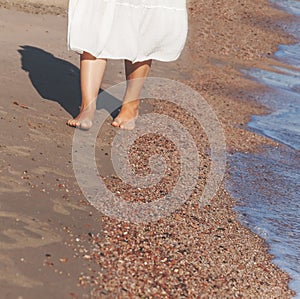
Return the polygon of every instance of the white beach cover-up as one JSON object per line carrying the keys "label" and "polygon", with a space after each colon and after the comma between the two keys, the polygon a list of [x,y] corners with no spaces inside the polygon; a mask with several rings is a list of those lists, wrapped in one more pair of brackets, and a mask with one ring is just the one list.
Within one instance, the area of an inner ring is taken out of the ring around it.
{"label": "white beach cover-up", "polygon": [[188,25],[186,4],[186,0],[69,0],[68,37],[68,48],[79,53],[87,52],[98,58],[117,59],[127,59],[133,62],[142,61],[153,59],[163,61],[172,61],[178,58],[184,46],[186,40]]}

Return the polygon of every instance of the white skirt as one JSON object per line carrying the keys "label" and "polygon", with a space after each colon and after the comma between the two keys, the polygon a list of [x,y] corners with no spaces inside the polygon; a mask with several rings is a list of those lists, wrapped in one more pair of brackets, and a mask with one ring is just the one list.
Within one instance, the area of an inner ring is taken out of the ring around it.
{"label": "white skirt", "polygon": [[188,25],[187,19],[186,0],[69,0],[68,37],[68,48],[79,53],[87,52],[98,58],[117,59],[126,59],[134,62],[152,59],[163,61],[172,61],[178,58],[184,46],[186,40]]}

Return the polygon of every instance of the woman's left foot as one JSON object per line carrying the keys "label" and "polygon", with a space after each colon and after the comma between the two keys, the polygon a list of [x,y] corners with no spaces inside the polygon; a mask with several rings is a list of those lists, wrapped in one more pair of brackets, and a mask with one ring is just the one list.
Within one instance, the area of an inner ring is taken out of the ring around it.
{"label": "woman's left foot", "polygon": [[120,112],[117,117],[113,120],[112,125],[112,126],[127,130],[133,130],[135,127],[135,122],[138,116],[138,106],[131,103],[126,103],[128,104],[123,104]]}

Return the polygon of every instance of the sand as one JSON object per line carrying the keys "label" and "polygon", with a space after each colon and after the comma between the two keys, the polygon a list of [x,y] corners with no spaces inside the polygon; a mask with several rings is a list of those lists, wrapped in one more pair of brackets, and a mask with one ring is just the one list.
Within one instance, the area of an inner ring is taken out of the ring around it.
{"label": "sand", "polygon": [[[5,298],[271,298],[291,298],[293,294],[288,288],[289,276],[275,266],[263,240],[241,225],[232,209],[235,203],[223,186],[206,207],[199,209],[198,201],[206,182],[210,162],[205,134],[192,118],[178,108],[154,100],[144,107],[169,115],[179,120],[194,138],[201,158],[197,184],[189,200],[170,216],[148,224],[135,224],[114,220],[92,207],[81,192],[76,181],[72,165],[72,141],[74,130],[65,125],[66,120],[77,112],[79,104],[78,74],[78,56],[66,50],[66,20],[64,6],[51,6],[0,0],[1,79],[0,84],[0,120],[5,133],[1,135],[1,224],[1,291]],[[282,32],[283,23],[292,21],[290,17],[270,6],[267,1],[257,0],[228,1],[224,2],[199,0],[189,2],[190,30],[187,46],[180,60],[172,63],[154,63],[151,75],[177,80],[197,90],[214,110],[224,127],[228,153],[258,151],[263,144],[280,145],[245,129],[251,115],[266,113],[254,100],[267,89],[241,75],[240,68],[254,67],[266,68],[277,63],[272,56],[278,44],[292,42],[292,38]],[[147,173],[147,157],[158,151],[163,153],[170,168],[170,175],[159,188],[141,192],[127,186],[114,176],[111,166],[109,150],[116,130],[109,126],[108,118],[99,136],[96,153],[100,173],[111,190],[117,191],[129,200],[154,201],[162,188],[166,192],[174,183],[173,177],[179,170],[178,153],[171,143],[162,138],[153,143],[153,137],[139,141],[131,156],[140,173]],[[110,61],[103,85],[104,90],[124,79],[124,70],[120,61]]]}
{"label": "sand", "polygon": [[14,8],[23,11],[35,14],[49,14],[62,15],[66,16],[67,12],[67,10],[68,0],[51,0],[51,4],[46,0],[25,0],[27,1],[21,0],[0,0],[0,4],[2,7],[9,8]]}

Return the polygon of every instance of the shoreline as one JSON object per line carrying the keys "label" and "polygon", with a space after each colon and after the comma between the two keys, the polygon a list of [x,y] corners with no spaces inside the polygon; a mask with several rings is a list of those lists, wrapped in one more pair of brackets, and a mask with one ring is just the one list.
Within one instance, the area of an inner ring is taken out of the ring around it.
{"label": "shoreline", "polygon": [[[145,258],[152,256],[160,265],[156,266],[150,263],[154,273],[164,273],[157,286],[161,294],[166,293],[165,297],[179,295],[179,291],[189,296],[196,295],[197,290],[188,292],[184,286],[196,286],[208,296],[235,294],[232,289],[237,288],[236,294],[247,296],[270,296],[280,294],[280,298],[291,298],[292,292],[286,288],[289,278],[277,267],[273,265],[264,240],[242,226],[236,219],[236,213],[232,211],[234,200],[230,198],[225,190],[221,189],[217,197],[205,211],[198,211],[195,207],[198,191],[193,195],[192,200],[170,219],[166,219],[150,225],[138,227],[130,224],[125,224],[102,216],[103,229],[106,241],[98,245],[96,236],[92,236],[85,249],[91,257],[92,269],[98,269],[96,278],[92,280],[84,273],[80,279],[83,285],[93,287],[92,296],[116,296],[117,286],[125,281],[124,272],[139,288],[132,288],[129,284],[124,286],[123,296],[130,294],[146,294],[146,289],[133,278],[137,273],[144,278],[149,289],[149,296],[155,293],[150,281],[155,284],[148,267],[142,266]],[[263,144],[278,145],[277,143],[244,129],[251,115],[267,113],[263,107],[255,103],[255,94],[265,90],[259,84],[242,77],[238,68],[256,66],[265,67],[274,62],[268,53],[273,53],[278,44],[292,42],[286,33],[266,31],[265,26],[276,26],[277,20],[288,20],[289,16],[271,8],[266,1],[242,1],[245,5],[236,12],[231,9],[232,0],[222,5],[209,1],[205,3],[201,1],[188,5],[194,9],[190,11],[191,29],[186,51],[178,62],[167,65],[158,63],[153,71],[155,75],[176,78],[200,92],[217,113],[225,129],[228,145],[228,152],[241,152],[256,151]],[[249,14],[258,4],[261,10],[257,17],[260,21],[245,40],[232,39],[233,33],[241,35],[249,28],[246,21],[250,23]],[[177,278],[183,279],[182,286],[176,290],[167,289],[167,278],[171,285],[175,287]],[[171,257],[166,266],[160,261],[165,259],[165,253],[158,251],[161,245]],[[155,236],[163,235],[172,230],[172,236],[164,241]],[[131,254],[139,248],[143,248],[140,260]],[[157,108],[157,112],[167,111],[172,114],[169,108],[162,105]],[[241,15],[246,16],[243,25],[237,28]],[[192,275],[194,266],[197,270],[199,281]],[[154,240],[152,246],[143,243],[145,239]],[[226,286],[229,282],[233,287],[226,294]],[[226,277],[217,268],[221,264]],[[200,255],[202,260],[201,264],[194,259]],[[199,182],[199,193],[203,187],[203,182]],[[262,16],[269,18],[264,25]],[[199,131],[191,129],[194,137]],[[129,236],[123,236],[124,230],[128,231]],[[233,259],[237,265],[228,265]],[[179,263],[187,259],[188,265]],[[135,263],[136,268],[132,270],[130,265]],[[179,115],[178,120],[186,122]],[[224,27],[229,28],[228,32],[224,32]],[[205,252],[205,248],[210,248],[210,252]],[[199,246],[192,247],[195,241]],[[193,63],[193,68],[186,62]],[[192,235],[194,240],[186,236]],[[201,20],[202,15],[208,16]],[[120,244],[123,251],[119,252]],[[216,20],[216,25],[210,20]],[[182,275],[188,275],[184,280]],[[121,259],[122,265],[117,264]]]}

